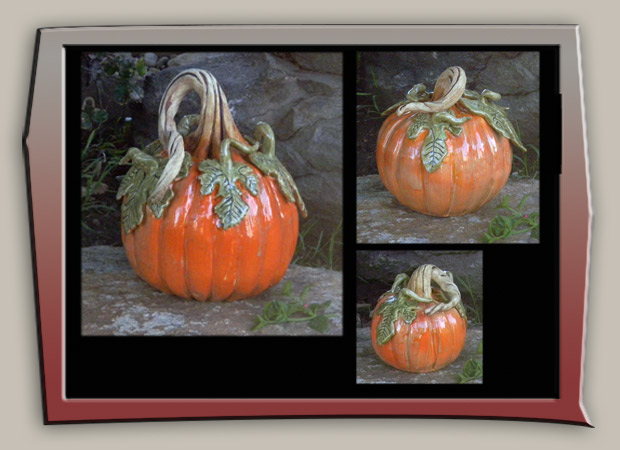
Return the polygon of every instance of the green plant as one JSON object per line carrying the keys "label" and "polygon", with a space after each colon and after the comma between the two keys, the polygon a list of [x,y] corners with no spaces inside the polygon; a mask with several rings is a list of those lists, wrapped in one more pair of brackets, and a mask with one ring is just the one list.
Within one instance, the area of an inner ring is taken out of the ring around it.
{"label": "green plant", "polygon": [[530,232],[531,237],[539,239],[539,213],[535,212],[530,214],[523,213],[522,211],[529,194],[526,194],[521,200],[516,208],[510,207],[510,195],[504,196],[501,202],[495,209],[505,209],[511,214],[507,215],[499,215],[493,218],[489,224],[489,228],[481,242],[492,243],[501,239],[505,239],[514,235]]}
{"label": "green plant", "polygon": [[[528,159],[524,154],[523,158],[513,153],[513,166],[516,170],[513,174],[513,178],[521,179],[526,178],[535,179],[539,179],[540,155],[540,151],[536,146],[529,144],[528,147],[534,150],[536,156],[532,161],[528,161]],[[519,140],[522,142],[522,138],[520,128],[517,122],[515,122],[515,130]],[[514,161],[518,162],[520,167],[515,167]]]}
{"label": "green plant", "polygon": [[463,277],[456,275],[455,277],[461,291],[465,291],[472,300],[473,306],[463,303],[467,311],[468,318],[471,320],[472,324],[481,324],[483,318],[482,299],[480,295],[474,291],[471,280],[471,276],[467,275]]}
{"label": "green plant", "polygon": [[[359,91],[355,93],[359,97],[365,97],[370,99],[371,104],[365,103],[358,103],[357,108],[358,111],[366,111],[370,115],[376,118],[381,118],[381,110],[377,103],[377,97],[376,93],[370,92],[359,92]],[[373,70],[370,67],[370,71],[372,79],[372,85],[373,89],[377,89],[379,86]],[[357,82],[359,83],[360,80],[358,76]],[[359,52],[358,54],[358,64],[359,62]]]}
{"label": "green plant", "polygon": [[514,159],[519,162],[521,167],[517,171],[515,177],[518,178],[524,178],[537,179],[539,178],[540,156],[540,152],[538,148],[533,145],[528,145],[534,151],[536,155],[536,159],[528,163],[528,159],[525,157],[522,158],[515,154],[513,156]]}
{"label": "green plant", "polygon": [[125,104],[131,101],[141,101],[145,93],[139,84],[147,73],[147,67],[143,58],[135,58],[120,54],[107,54],[101,64],[104,72],[108,77],[115,78],[117,82],[114,92],[114,98],[120,104]]}
{"label": "green plant", "polygon": [[117,209],[104,203],[97,197],[106,192],[108,187],[105,181],[116,169],[125,151],[125,142],[129,126],[120,119],[116,121],[115,126],[108,126],[108,113],[103,109],[97,108],[93,99],[89,97],[84,100],[82,105],[81,124],[83,131],[90,131],[84,135],[85,140],[81,152],[81,203],[82,227],[93,231],[86,223],[86,219],[90,213],[98,210],[112,212]]}
{"label": "green plant", "polygon": [[292,282],[288,280],[283,289],[282,294],[290,300],[286,302],[275,299],[265,305],[262,314],[257,316],[255,325],[252,329],[253,332],[261,329],[266,326],[283,323],[298,322],[308,322],[308,326],[313,329],[322,333],[326,332],[329,327],[329,318],[338,316],[335,314],[325,314],[325,310],[329,307],[331,301],[308,304],[303,302],[311,289],[312,285],[305,286],[300,295],[296,297],[292,295],[291,291],[292,287]]}
{"label": "green plant", "polygon": [[483,366],[481,358],[482,352],[482,342],[479,342],[477,350],[477,355],[464,363],[463,369],[461,373],[457,374],[457,379],[460,384],[462,384],[478,379],[482,378],[483,374]]}
{"label": "green plant", "polygon": [[332,270],[339,269],[341,265],[342,253],[342,221],[335,227],[327,237],[323,230],[316,237],[311,234],[311,230],[317,225],[318,221],[307,221],[300,230],[296,248],[292,263],[310,267],[319,267]]}
{"label": "green plant", "polygon": [[105,109],[97,108],[94,99],[91,97],[86,97],[82,103],[81,120],[81,128],[84,130],[90,130],[94,127],[96,128],[102,125],[107,121],[109,117],[108,113]]}

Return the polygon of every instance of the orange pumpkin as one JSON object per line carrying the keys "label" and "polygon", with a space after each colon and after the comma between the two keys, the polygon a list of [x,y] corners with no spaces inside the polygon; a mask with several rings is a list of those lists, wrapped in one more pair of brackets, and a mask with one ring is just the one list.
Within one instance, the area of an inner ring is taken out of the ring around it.
{"label": "orange pumpkin", "polygon": [[503,109],[491,103],[501,97],[497,94],[486,90],[481,94],[465,90],[466,77],[462,68],[454,67],[445,71],[438,80],[433,94],[427,93],[424,85],[417,85],[408,93],[406,101],[401,102],[387,111],[392,112],[382,125],[378,136],[376,157],[379,174],[385,187],[404,205],[415,211],[429,215],[442,217],[463,215],[478,210],[498,194],[504,187],[511,172],[512,156],[511,141],[525,151]]}
{"label": "orange pumpkin", "polygon": [[[129,262],[140,277],[159,290],[182,297],[213,301],[234,300],[254,296],[279,282],[283,278],[295,250],[298,233],[298,207],[305,216],[305,207],[290,176],[275,157],[273,133],[267,124],[258,124],[254,139],[242,137],[233,120],[225,96],[214,77],[204,70],[191,69],[183,72],[173,79],[163,96],[160,106],[159,131],[160,139],[143,151],[131,149],[122,163],[133,162],[133,167],[123,180],[118,197],[123,197],[122,219],[123,223],[122,238]],[[200,116],[186,117],[178,127],[174,119],[183,96],[193,90],[202,98]]]}
{"label": "orange pumpkin", "polygon": [[[391,290],[382,296],[375,308],[371,325],[371,339],[374,350],[384,362],[400,370],[419,373],[436,371],[455,361],[464,347],[467,324],[464,308],[460,300],[460,294],[452,279],[452,275],[432,265],[424,265],[415,270],[410,280],[404,273],[398,276]],[[431,289],[431,280],[440,285],[441,290]]]}

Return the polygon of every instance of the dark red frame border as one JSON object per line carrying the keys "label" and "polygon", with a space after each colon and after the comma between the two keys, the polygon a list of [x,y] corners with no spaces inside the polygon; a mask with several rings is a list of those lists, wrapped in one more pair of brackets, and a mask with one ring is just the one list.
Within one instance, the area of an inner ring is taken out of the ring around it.
{"label": "dark red frame border", "polygon": [[88,400],[66,400],[63,391],[64,380],[63,203],[63,115],[57,112],[63,108],[63,78],[62,59],[63,45],[86,43],[149,43],[149,33],[158,32],[158,40],[173,43],[207,43],[215,31],[221,43],[222,36],[266,44],[282,42],[283,33],[291,44],[335,42],[398,44],[416,42],[422,44],[448,44],[456,27],[398,27],[401,36],[394,41],[394,28],[365,26],[303,27],[289,28],[269,26],[245,27],[142,27],[91,28],[83,30],[47,29],[38,31],[27,122],[23,143],[30,202],[32,246],[39,339],[44,418],[45,423],[95,422],[99,421],[287,417],[377,417],[381,416],[489,418],[549,421],[585,425],[589,424],[582,402],[585,323],[591,224],[591,214],[577,26],[554,26],[459,27],[458,41],[462,43],[549,44],[560,45],[562,108],[563,157],[560,183],[560,399],[384,399],[230,399],[128,400],[124,399]]}

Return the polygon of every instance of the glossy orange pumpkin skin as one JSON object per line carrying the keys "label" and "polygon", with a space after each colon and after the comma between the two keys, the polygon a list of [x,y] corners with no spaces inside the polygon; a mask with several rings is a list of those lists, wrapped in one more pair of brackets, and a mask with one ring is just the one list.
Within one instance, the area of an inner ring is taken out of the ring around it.
{"label": "glossy orange pumpkin skin", "polygon": [[[174,182],[172,188],[175,195],[162,217],[158,220],[147,207],[144,222],[128,234],[122,231],[123,241],[128,259],[137,274],[148,283],[164,292],[187,298],[192,298],[202,301],[229,301],[255,296],[279,282],[283,277],[293,257],[298,235],[298,211],[294,202],[289,202],[283,197],[275,180],[262,174],[252,166],[259,183],[259,195],[254,197],[238,184],[243,193],[243,201],[248,204],[249,210],[241,223],[226,230],[218,229],[219,220],[213,211],[220,199],[216,199],[217,189],[211,195],[201,195],[198,165],[201,159],[195,159],[187,177]],[[247,163],[240,155],[232,153],[233,161]]]}
{"label": "glossy orange pumpkin skin", "polygon": [[424,129],[414,141],[407,138],[407,130],[415,113],[406,113],[401,116],[394,113],[387,118],[380,129],[377,145],[377,166],[383,183],[399,202],[413,210],[427,215],[443,217],[463,215],[478,210],[500,192],[505,185],[511,172],[512,150],[508,139],[494,131],[483,117],[474,115],[454,105],[451,110],[456,117],[472,117],[463,124],[460,136],[455,136],[446,130],[447,139],[446,144],[447,154],[438,170],[432,173],[427,172],[422,162],[421,153],[424,140],[430,131]]}
{"label": "glossy orange pumpkin skin", "polygon": [[[381,315],[374,314],[371,325],[371,339],[374,350],[384,362],[400,370],[418,373],[432,372],[440,369],[455,361],[463,349],[465,341],[467,324],[465,319],[454,309],[433,314],[429,316],[424,313],[424,309],[434,304],[420,304],[423,308],[417,311],[417,317],[411,324],[407,324],[400,317],[395,323],[395,335],[384,345],[377,344],[377,327],[380,321]],[[391,294],[381,298],[377,307],[391,296]]]}

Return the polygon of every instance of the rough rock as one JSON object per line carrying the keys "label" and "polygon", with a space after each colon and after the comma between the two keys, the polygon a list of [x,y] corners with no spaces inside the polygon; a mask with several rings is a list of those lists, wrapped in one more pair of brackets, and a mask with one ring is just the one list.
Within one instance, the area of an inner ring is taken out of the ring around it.
{"label": "rough rock", "polygon": [[316,72],[322,72],[342,75],[343,70],[342,65],[342,57],[340,53],[336,52],[331,53],[297,52],[293,52],[291,53],[277,53],[277,55],[289,60],[303,69]]}
{"label": "rough rock", "polygon": [[483,258],[482,251],[426,250],[373,250],[371,251],[357,251],[356,257],[357,267],[356,275],[367,281],[378,281],[386,285],[391,285],[398,274],[403,273],[411,274],[416,267],[425,264],[433,264],[444,270],[450,271],[456,276],[469,278],[475,291],[482,292],[482,272]]}
{"label": "rough rock", "polygon": [[[435,372],[415,374],[399,370],[390,366],[382,361],[376,354],[372,346],[369,327],[357,328],[357,384],[363,384],[376,383],[389,384],[453,384],[458,383],[458,374],[462,372],[464,364],[471,358],[481,359],[481,355],[477,353],[478,345],[482,340],[482,326],[468,326],[464,349],[456,360],[448,366]],[[477,379],[467,382],[467,384],[481,384],[483,379]]]}
{"label": "rough rock", "polygon": [[[188,300],[165,294],[151,287],[135,274],[125,256],[124,249],[119,247],[99,246],[82,248],[82,335],[104,335],[127,336],[143,335],[160,336],[227,335],[245,336],[266,335],[342,335],[342,273],[334,271],[291,265],[282,281],[255,298],[223,303],[213,303]],[[264,306],[273,299],[288,300],[282,293],[282,288],[288,281],[292,281],[292,294],[298,295],[306,285],[312,285],[306,300],[309,304],[330,300],[331,304],[325,312],[337,316],[329,319],[329,329],[325,334],[309,328],[306,322],[280,324],[265,327],[257,331],[251,331],[257,315],[261,314]]]}
{"label": "rough rock", "polygon": [[[402,205],[395,198],[383,185],[378,175],[369,175],[357,178],[357,243],[478,243],[483,239],[491,220],[498,215],[506,215],[506,211],[497,208],[504,196],[509,195],[511,207],[515,208],[524,196],[528,195],[522,210],[523,214],[531,214],[539,211],[539,180],[510,178],[504,188],[497,196],[478,211],[459,217],[438,218],[417,213]],[[495,244],[504,243],[538,243],[539,241],[527,232],[496,241]]]}
{"label": "rough rock", "polygon": [[143,57],[145,62],[147,66],[152,67],[153,67],[157,65],[158,57],[155,53],[150,52],[146,52]]}
{"label": "rough rock", "polygon": [[[190,68],[206,69],[214,75],[223,88],[236,123],[243,134],[251,134],[256,124],[261,121],[269,123],[275,131],[277,156],[293,175],[312,218],[318,219],[324,229],[331,231],[342,219],[342,79],[337,69],[341,72],[342,58],[340,53],[322,54],[318,53],[298,54],[236,53],[183,53],[170,58],[166,68],[146,79],[144,102],[135,108],[134,117],[136,140],[144,145],[157,138],[157,116],[160,99],[170,80],[181,71]],[[199,105],[198,96],[192,93],[182,103],[179,116],[197,112]]]}
{"label": "rough rock", "polygon": [[[358,105],[369,105],[375,102],[382,112],[393,104],[404,99],[407,92],[414,84],[423,83],[431,92],[439,75],[448,67],[458,65],[465,70],[467,78],[467,88],[478,91],[489,89],[501,94],[503,98],[497,103],[508,108],[508,115],[513,124],[518,128],[525,146],[539,146],[539,52],[446,52],[429,51],[425,52],[362,52],[359,58],[358,65],[359,73],[356,92],[371,94],[357,97]],[[365,175],[377,172],[374,156],[376,149],[376,137],[383,120],[377,113],[374,107],[359,107],[357,114],[358,131],[357,160],[357,175]],[[536,158],[534,152],[529,152],[525,156],[531,161]]]}

